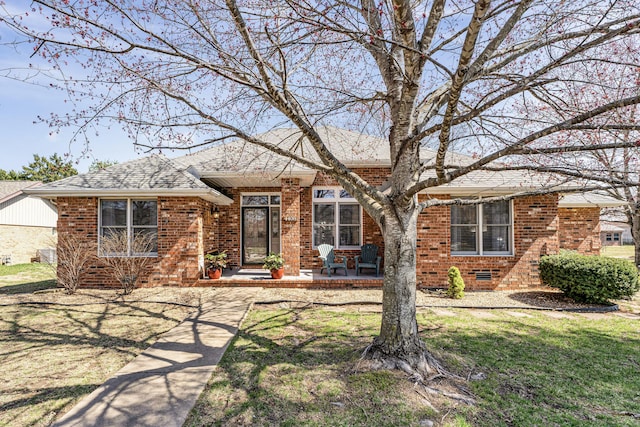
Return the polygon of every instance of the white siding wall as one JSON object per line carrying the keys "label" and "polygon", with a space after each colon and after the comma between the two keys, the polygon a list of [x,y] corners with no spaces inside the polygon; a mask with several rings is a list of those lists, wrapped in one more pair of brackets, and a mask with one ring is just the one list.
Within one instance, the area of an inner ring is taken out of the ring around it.
{"label": "white siding wall", "polygon": [[0,204],[0,225],[13,225],[43,227],[48,227],[52,228],[57,226],[57,211],[54,205],[50,201],[43,199],[22,194],[12,199]]}

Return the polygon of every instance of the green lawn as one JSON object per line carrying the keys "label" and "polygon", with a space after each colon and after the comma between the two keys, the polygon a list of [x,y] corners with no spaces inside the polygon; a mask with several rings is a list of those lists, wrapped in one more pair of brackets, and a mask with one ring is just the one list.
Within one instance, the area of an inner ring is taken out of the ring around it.
{"label": "green lawn", "polygon": [[[186,426],[224,425],[339,426],[379,426],[418,425],[427,418],[438,425],[459,426],[638,426],[640,421],[629,414],[640,414],[640,322],[609,314],[592,319],[573,312],[562,318],[535,311],[488,311],[450,310],[455,316],[426,311],[418,315],[423,337],[428,345],[453,371],[466,378],[471,372],[487,374],[486,380],[471,382],[469,386],[477,398],[477,405],[472,407],[426,395],[397,372],[380,371],[372,372],[359,366],[359,356],[379,328],[380,315],[318,309],[295,310],[255,309],[250,315],[187,421]],[[437,412],[424,403],[425,396],[437,408]]]}
{"label": "green lawn", "polygon": [[47,289],[56,287],[55,274],[54,270],[50,265],[37,263],[30,264],[0,265],[0,295],[27,293],[39,290]]}
{"label": "green lawn", "polygon": [[633,245],[626,245],[622,246],[603,246],[601,249],[601,255],[604,256],[618,258],[623,258],[628,259],[633,261],[634,259],[635,249]]}

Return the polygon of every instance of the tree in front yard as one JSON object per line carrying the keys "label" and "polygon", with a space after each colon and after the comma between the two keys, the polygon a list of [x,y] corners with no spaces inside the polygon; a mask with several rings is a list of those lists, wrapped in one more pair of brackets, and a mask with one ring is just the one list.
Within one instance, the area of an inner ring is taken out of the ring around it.
{"label": "tree in front yard", "polygon": [[[574,1],[524,0],[504,2],[460,0],[409,1],[403,0],[346,2],[331,0],[283,2],[254,2],[241,0],[101,2],[39,0],[32,7],[14,6],[0,13],[0,21],[32,43],[34,55],[44,60],[74,99],[88,97],[94,108],[78,110],[76,116],[57,118],[85,127],[102,118],[118,120],[134,135],[153,136],[152,148],[168,147],[185,148],[239,138],[334,178],[379,225],[386,243],[381,331],[368,348],[365,356],[380,366],[400,368],[422,378],[443,370],[419,336],[416,318],[416,255],[418,214],[432,206],[475,204],[478,200],[438,198],[431,190],[464,179],[472,179],[475,171],[505,171],[516,162],[519,169],[536,171],[542,166],[533,162],[517,163],[519,156],[535,156],[538,149],[561,148],[556,157],[585,149],[570,136],[602,126],[593,118],[640,103],[640,93],[614,95],[576,109],[562,104],[561,82],[571,78],[571,64],[588,63],[598,67],[617,58],[596,48],[609,43],[637,38],[640,25],[640,5],[635,1]],[[330,125],[383,136],[389,147],[390,174],[383,190],[344,165],[328,148],[319,128]],[[274,126],[295,128],[308,143],[264,140],[255,134]],[[488,202],[553,191],[559,180],[549,179],[547,187],[483,200]],[[551,120],[541,113],[548,107],[561,113]],[[436,154],[431,158],[421,158],[421,148],[432,148]],[[452,151],[468,153],[473,160],[462,161]],[[637,130],[637,122],[612,125]],[[417,198],[420,192],[431,192],[428,198]],[[559,141],[553,138],[561,132],[567,137]],[[596,84],[596,75],[584,84]]]}

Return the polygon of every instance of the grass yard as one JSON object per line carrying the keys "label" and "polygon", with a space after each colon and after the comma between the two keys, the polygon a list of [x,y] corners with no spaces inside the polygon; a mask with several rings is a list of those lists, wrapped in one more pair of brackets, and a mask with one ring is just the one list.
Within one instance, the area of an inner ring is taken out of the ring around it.
{"label": "grass yard", "polygon": [[601,255],[604,256],[616,258],[622,258],[627,259],[633,261],[634,259],[635,249],[633,245],[626,245],[622,246],[603,246],[601,249]]}
{"label": "grass yard", "polygon": [[170,329],[185,318],[208,290],[189,290],[172,288],[140,289],[124,299],[114,290],[106,291],[83,290],[72,296],[56,290],[32,294],[32,290],[56,287],[50,271],[37,264],[0,266],[0,359],[2,363],[0,374],[0,426],[47,426],[102,383],[156,340],[159,335]]}
{"label": "grass yard", "polygon": [[[380,320],[379,307],[349,306],[334,309],[255,306],[187,420],[185,426],[422,426],[429,420],[440,426],[640,426],[640,319],[640,295],[632,301],[618,302],[624,313],[596,314],[516,310],[423,309],[418,316],[420,332],[430,348],[452,371],[465,378],[481,372],[487,379],[468,383],[477,403],[472,407],[446,397],[429,394],[427,390],[413,385],[400,372],[372,371],[358,357],[378,331]],[[0,426],[48,426],[208,298],[216,298],[217,288],[164,288],[138,289],[124,299],[116,290],[83,290],[72,296],[54,288],[53,272],[42,265],[0,266],[0,355],[3,369],[0,373]],[[441,388],[447,385],[436,380],[432,386]]]}
{"label": "grass yard", "polygon": [[27,293],[56,287],[55,275],[54,271],[50,265],[37,263],[30,264],[0,265],[0,295]]}
{"label": "grass yard", "polygon": [[360,353],[378,331],[380,314],[324,309],[274,309],[256,308],[250,315],[184,426],[278,425],[283,426],[420,426],[430,419],[435,425],[458,426],[638,426],[640,422],[633,414],[640,414],[640,322],[609,314],[587,315],[572,313],[497,310],[489,311],[454,309],[443,312],[423,311],[418,316],[422,335],[429,345],[453,371],[464,377],[481,372],[488,378],[468,384],[477,399],[477,405],[471,406],[427,394],[396,372],[381,371],[371,372],[359,366]]}

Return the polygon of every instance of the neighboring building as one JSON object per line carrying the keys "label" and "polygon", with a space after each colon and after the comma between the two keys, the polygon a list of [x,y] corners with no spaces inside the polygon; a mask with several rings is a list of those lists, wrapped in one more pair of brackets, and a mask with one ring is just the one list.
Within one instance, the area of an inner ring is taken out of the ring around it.
{"label": "neighboring building", "polygon": [[0,264],[11,264],[28,263],[38,255],[38,250],[55,248],[57,239],[56,233],[57,221],[57,211],[55,206],[51,201],[26,194],[25,191],[37,188],[42,183],[31,181],[0,181]]}
{"label": "neighboring building", "polygon": [[619,222],[601,221],[601,231],[600,235],[602,246],[619,246],[629,244],[633,244],[633,241],[629,224],[624,222]]}
{"label": "neighboring building", "polygon": [[[382,256],[384,244],[380,230],[355,200],[330,177],[242,141],[234,141],[175,159],[156,155],[113,166],[104,170],[68,178],[29,190],[32,194],[57,200],[59,234],[71,233],[99,244],[100,236],[119,230],[129,233],[156,233],[158,246],[148,255],[157,259],[142,286],[178,285],[189,286],[201,284],[205,252],[225,249],[234,267],[258,266],[269,252],[283,252],[286,274],[296,276],[303,269],[320,268],[316,245],[327,243],[334,245],[337,254],[348,256],[350,269],[361,245],[371,243],[378,245]],[[431,208],[421,214],[418,226],[417,276],[422,286],[446,286],[448,268],[453,265],[460,268],[468,289],[513,289],[539,286],[538,263],[540,256],[559,252],[560,247],[598,255],[600,248],[600,207],[620,205],[617,201],[602,196],[555,193],[517,198],[510,201],[468,206],[443,206]],[[388,141],[334,128],[320,129],[331,151],[350,168],[383,190],[388,187],[387,178],[391,170]],[[431,189],[418,197],[484,197],[538,189],[550,183],[551,176],[527,172],[485,172],[474,172],[450,185]],[[259,137],[287,148],[296,146],[301,156],[313,160],[313,149],[293,131],[280,129]],[[98,260],[82,281],[89,286],[113,286],[117,284]],[[453,154],[456,162],[469,163],[474,159]],[[424,149],[422,157],[426,162],[436,154]],[[565,185],[567,192],[576,189]]]}

